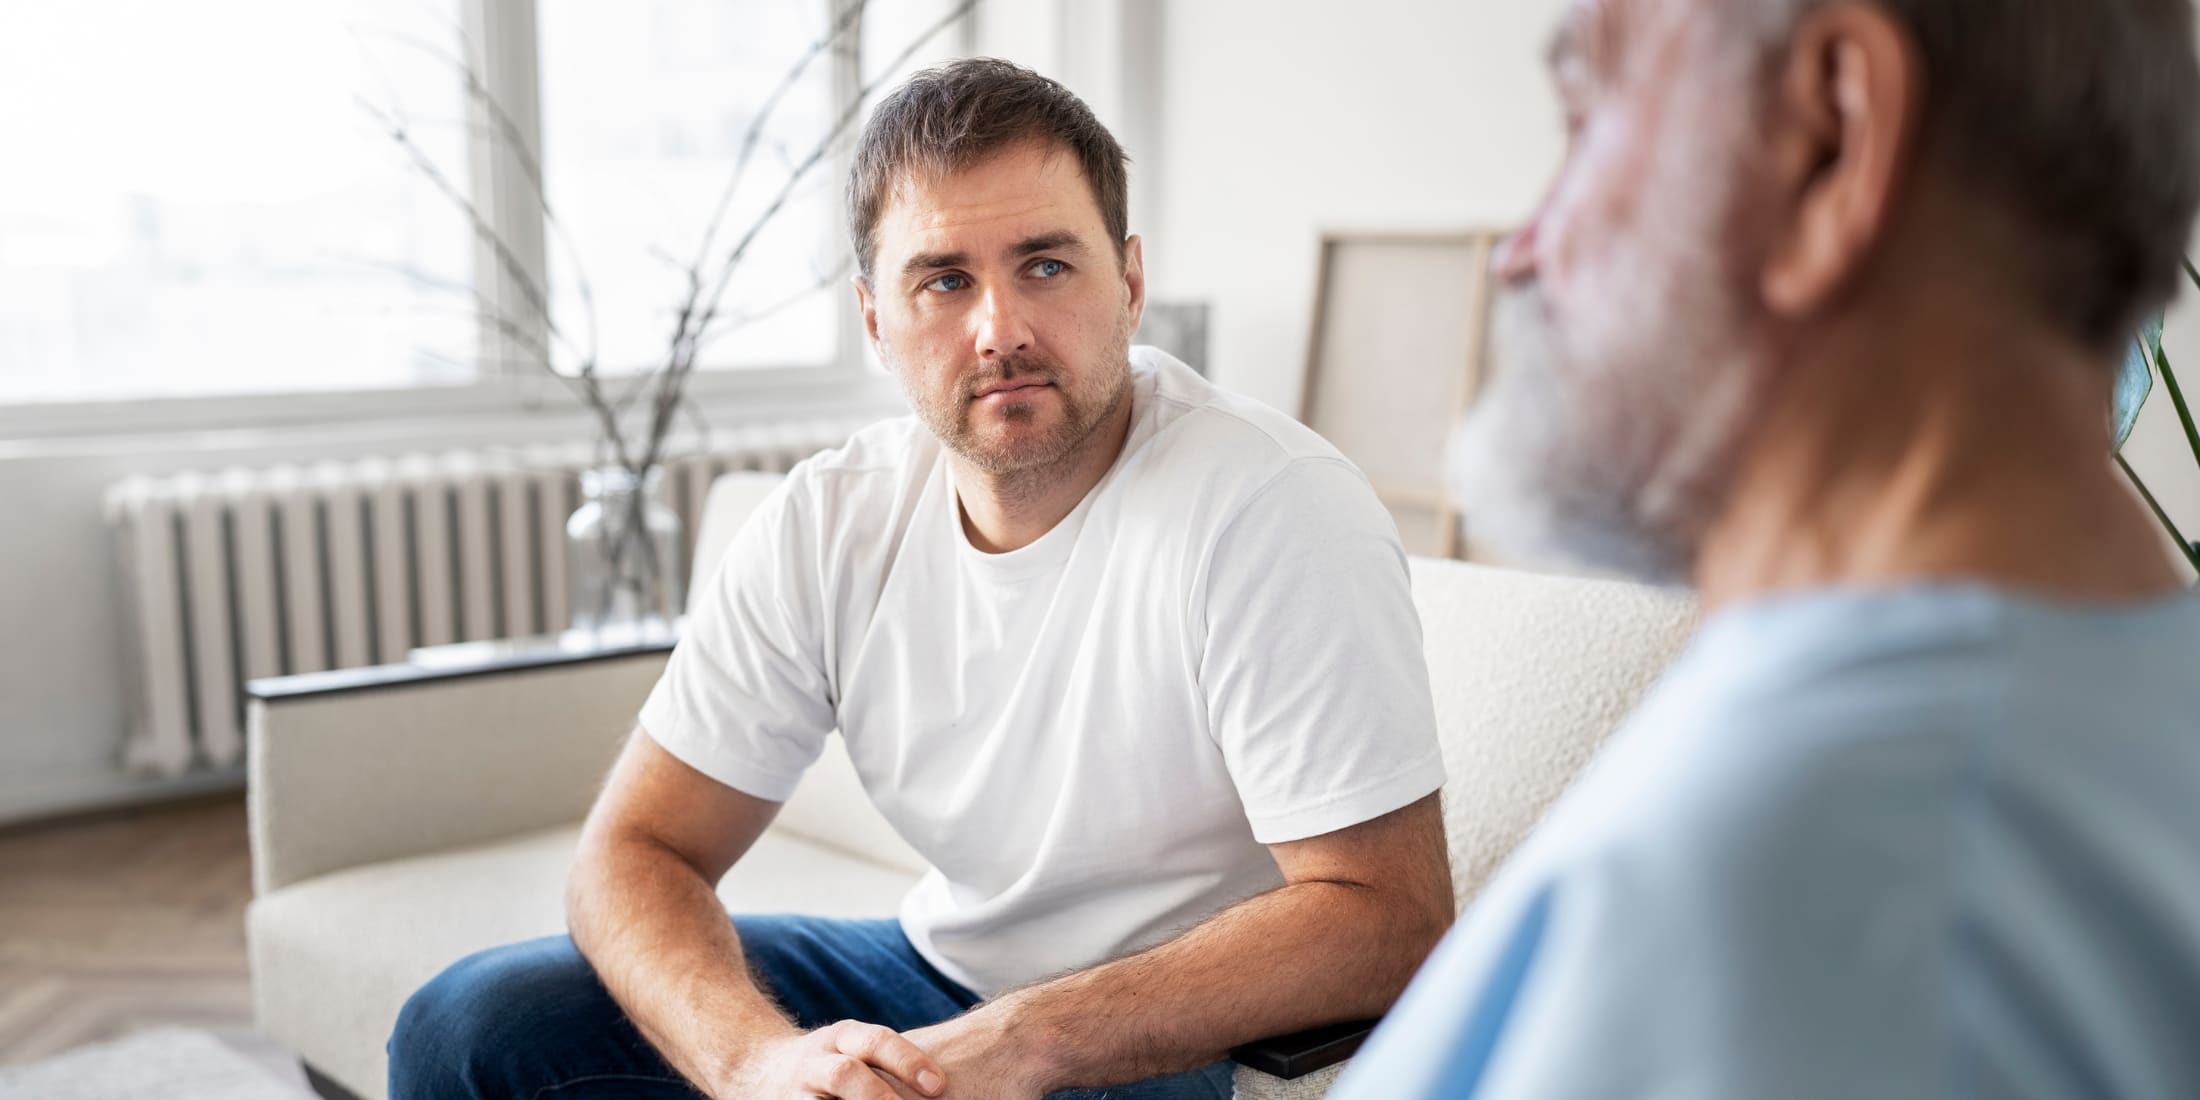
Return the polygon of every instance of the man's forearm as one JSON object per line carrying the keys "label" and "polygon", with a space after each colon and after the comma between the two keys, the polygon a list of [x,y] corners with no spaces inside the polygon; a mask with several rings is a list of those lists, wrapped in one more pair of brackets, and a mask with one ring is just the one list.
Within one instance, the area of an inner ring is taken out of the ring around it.
{"label": "man's forearm", "polygon": [[669,850],[642,840],[617,840],[585,846],[568,885],[567,915],[573,939],[614,998],[657,1050],[692,1083],[707,1087],[720,1081],[760,1043],[794,1034],[799,1030],[757,986],[748,971],[734,928],[709,883]]}
{"label": "man's forearm", "polygon": [[1211,1064],[1239,1044],[1328,1023],[1377,1016],[1387,1010],[1444,932],[1444,922],[1364,886],[1330,882],[1293,884],[1238,904],[1169,942],[1133,956],[1004,995],[973,1013],[1022,1048],[1019,1056],[1036,1061],[1048,1089],[1121,1084]]}

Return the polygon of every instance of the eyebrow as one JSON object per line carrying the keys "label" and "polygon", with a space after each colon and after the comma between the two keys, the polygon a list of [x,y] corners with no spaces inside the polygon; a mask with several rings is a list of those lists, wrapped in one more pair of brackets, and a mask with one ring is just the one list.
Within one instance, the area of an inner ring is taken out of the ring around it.
{"label": "eyebrow", "polygon": [[1076,234],[1064,229],[1027,238],[1016,245],[1011,254],[1019,258],[1044,252],[1061,251],[1080,252],[1085,250],[1084,241]]}
{"label": "eyebrow", "polygon": [[[1086,244],[1076,233],[1066,230],[1058,230],[1028,237],[1016,243],[1009,251],[1010,256],[1020,258],[1046,252],[1062,252],[1081,253],[1089,250]],[[929,271],[968,265],[970,256],[963,252],[916,253],[904,266],[904,275],[914,275]]]}

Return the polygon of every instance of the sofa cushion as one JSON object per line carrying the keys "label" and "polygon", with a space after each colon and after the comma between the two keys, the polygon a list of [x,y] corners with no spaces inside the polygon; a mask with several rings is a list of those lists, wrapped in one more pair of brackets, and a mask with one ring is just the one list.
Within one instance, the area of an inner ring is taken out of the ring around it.
{"label": "sofa cushion", "polygon": [[[383,1096],[386,1062],[381,1043],[410,993],[457,959],[488,946],[563,932],[562,886],[577,843],[578,825],[540,831],[498,843],[371,865],[312,879],[261,897],[252,904],[247,920],[257,1013],[262,1029],[343,1085],[369,1100]],[[891,916],[916,876],[775,829],[767,832],[721,885],[719,893],[732,911],[805,913],[849,917]]]}
{"label": "sofa cushion", "polygon": [[1687,594],[1621,582],[1525,572],[1463,563],[1414,559],[1412,575],[1447,776],[1442,800],[1457,903],[1462,910],[1655,681],[1692,632],[1696,609]]}

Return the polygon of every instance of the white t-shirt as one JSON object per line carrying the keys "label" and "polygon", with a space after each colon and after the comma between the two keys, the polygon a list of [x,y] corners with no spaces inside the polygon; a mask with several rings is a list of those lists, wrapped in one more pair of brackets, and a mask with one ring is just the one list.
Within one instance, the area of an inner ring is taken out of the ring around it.
{"label": "white t-shirt", "polygon": [[984,995],[1164,942],[1230,904],[1283,884],[1266,844],[1310,838],[1379,817],[1436,791],[1444,780],[1417,618],[1396,528],[1362,475],[1311,430],[1268,408],[1216,389],[1172,357],[1133,348],[1133,420],[1119,461],[1069,516],[1031,546],[992,556],[968,544],[944,447],[912,417],[881,423],[797,467],[735,539],[641,714],[641,725],[670,753],[717,781],[765,800],[784,801],[837,727],[878,810],[934,868],[905,899],[900,920],[914,947],[946,975]]}

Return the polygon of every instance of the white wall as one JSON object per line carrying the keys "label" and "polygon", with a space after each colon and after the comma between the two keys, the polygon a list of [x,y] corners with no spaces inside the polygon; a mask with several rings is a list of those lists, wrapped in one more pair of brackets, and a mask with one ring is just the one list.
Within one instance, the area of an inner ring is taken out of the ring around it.
{"label": "white wall", "polygon": [[1211,358],[1218,381],[1286,410],[1297,409],[1320,233],[1325,230],[1504,227],[1527,217],[1563,147],[1557,111],[1544,86],[1543,45],[1560,0],[1508,0],[1504,3],[1435,3],[1424,0],[1366,0],[1344,5],[1314,0],[1207,0],[1164,6],[1157,162],[1164,208],[1150,221],[1147,246],[1156,296],[1210,300],[1214,307]]}

